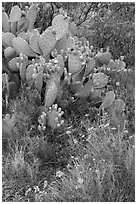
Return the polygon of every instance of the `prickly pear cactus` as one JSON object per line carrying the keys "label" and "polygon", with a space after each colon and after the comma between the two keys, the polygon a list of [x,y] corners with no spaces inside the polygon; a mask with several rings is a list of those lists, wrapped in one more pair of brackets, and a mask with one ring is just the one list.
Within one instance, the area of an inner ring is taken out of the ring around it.
{"label": "prickly pear cactus", "polygon": [[[83,37],[79,39],[76,35],[78,29],[75,23],[70,21],[66,14],[62,11],[52,19],[52,26],[48,27],[42,34],[39,34],[38,29],[34,29],[34,26],[38,12],[38,8],[37,4],[33,3],[28,10],[29,11],[22,12],[18,6],[14,6],[11,10],[9,17],[3,10],[2,15],[2,45],[3,62],[5,62],[3,72],[7,72],[8,74],[2,75],[3,79],[4,94],[8,97],[8,103],[12,99],[16,98],[17,93],[19,89],[23,84],[27,85],[30,90],[33,88],[40,94],[45,92],[44,99],[44,108],[42,113],[38,119],[39,124],[38,129],[40,131],[45,131],[47,126],[54,128],[60,127],[64,122],[61,118],[63,114],[62,110],[58,106],[55,102],[60,102],[66,93],[63,95],[64,91],[68,88],[67,92],[68,93],[75,98],[88,98],[91,102],[91,104],[99,101],[100,109],[105,109],[111,116],[112,121],[117,125],[119,124],[122,112],[125,106],[124,102],[118,99],[115,99],[115,93],[112,91],[108,91],[104,98],[102,93],[106,92],[107,85],[109,81],[109,77],[105,71],[111,70],[118,72],[125,69],[126,65],[122,58],[115,61],[111,59],[111,54],[108,49],[104,53],[101,49],[96,55],[96,51],[93,51],[93,47],[89,45],[89,41]],[[3,119],[3,126],[10,134],[14,121],[9,116],[8,120]]]}

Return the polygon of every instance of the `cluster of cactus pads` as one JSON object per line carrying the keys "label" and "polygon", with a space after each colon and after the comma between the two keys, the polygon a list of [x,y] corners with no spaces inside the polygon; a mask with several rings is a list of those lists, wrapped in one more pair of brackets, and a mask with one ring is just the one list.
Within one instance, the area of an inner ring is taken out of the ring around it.
{"label": "cluster of cactus pads", "polygon": [[[70,18],[61,9],[60,13],[55,16],[52,21],[52,26],[48,27],[41,35],[38,30],[34,28],[38,10],[37,4],[32,4],[28,10],[29,11],[21,11],[19,7],[17,6],[12,7],[9,17],[3,10],[2,15],[2,38],[3,60],[3,89],[6,89],[7,100],[16,96],[19,87],[24,83],[29,87],[34,86],[40,94],[44,90],[45,93],[44,98],[44,106],[40,116],[38,119],[39,124],[38,129],[43,132],[48,124],[52,129],[58,127],[65,122],[61,119],[63,112],[55,103],[58,96],[61,96],[64,85],[68,83],[74,97],[82,98],[83,97],[90,97],[93,101],[97,99],[103,101],[100,108],[111,109],[112,117],[116,118],[117,109],[122,110],[120,106],[124,107],[121,101],[115,98],[114,92],[109,91],[104,98],[102,95],[109,81],[109,76],[103,72],[105,69],[118,72],[124,69],[126,65],[123,59],[113,60],[111,54],[108,49],[104,52],[102,49],[97,53],[93,51],[93,47],[89,45],[89,42],[83,37],[79,39],[76,35],[78,29],[75,23],[70,21]],[[4,124],[7,120],[5,117]],[[46,87],[42,85],[46,83]]]}

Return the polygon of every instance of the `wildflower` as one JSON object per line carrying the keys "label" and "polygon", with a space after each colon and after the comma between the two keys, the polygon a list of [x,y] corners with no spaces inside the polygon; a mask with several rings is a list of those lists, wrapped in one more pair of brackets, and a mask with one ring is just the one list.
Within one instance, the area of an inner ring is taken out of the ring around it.
{"label": "wildflower", "polygon": [[108,122],[105,126],[104,124],[104,128],[108,127],[109,125],[109,124]]}
{"label": "wildflower", "polygon": [[44,187],[43,188],[45,189],[47,187],[48,183],[47,181],[44,181]]}
{"label": "wildflower", "polygon": [[62,178],[61,177],[65,174],[63,172],[59,171],[56,172],[56,177]]}
{"label": "wildflower", "polygon": [[116,86],[119,86],[120,84],[120,82],[116,82]]}
{"label": "wildflower", "polygon": [[67,135],[71,134],[71,131],[66,131],[66,134],[69,134]]}
{"label": "wildflower", "polygon": [[32,189],[30,187],[26,190],[25,195],[26,197],[28,194]]}
{"label": "wildflower", "polygon": [[85,180],[79,177],[77,181],[79,184],[82,184],[84,181]]}
{"label": "wildflower", "polygon": [[108,66],[107,71],[110,71],[110,68]]}
{"label": "wildflower", "polygon": [[75,145],[78,141],[76,139],[73,140],[73,141]]}
{"label": "wildflower", "polygon": [[40,192],[40,190],[38,186],[34,186],[35,193]]}

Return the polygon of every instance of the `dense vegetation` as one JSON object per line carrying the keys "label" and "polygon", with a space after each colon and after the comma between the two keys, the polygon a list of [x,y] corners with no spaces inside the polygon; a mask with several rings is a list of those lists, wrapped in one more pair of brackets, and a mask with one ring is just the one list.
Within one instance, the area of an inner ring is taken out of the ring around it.
{"label": "dense vegetation", "polygon": [[[70,19],[70,21],[75,23],[77,29],[72,29],[73,35],[68,37],[75,38],[75,46],[73,51],[67,50],[64,55],[60,53],[63,58],[65,63],[61,77],[61,88],[56,97],[50,91],[51,97],[50,99],[48,92],[47,77],[43,84],[31,84],[31,76],[26,83],[17,66],[9,67],[9,63],[14,57],[8,59],[9,52],[6,52],[7,46],[5,40],[2,46],[3,56],[3,69],[2,71],[5,85],[2,90],[3,133],[2,140],[3,153],[2,157],[3,161],[2,167],[3,173],[2,183],[3,197],[3,202],[103,202],[135,202],[135,87],[135,4],[127,2],[118,3],[118,2],[103,3],[95,2],[90,3],[84,2],[53,2],[51,3],[38,3],[38,10],[34,26],[39,32],[40,37],[51,26],[53,26],[53,21],[60,12],[66,12]],[[11,9],[16,5],[27,13],[32,3],[2,2],[3,10],[12,20],[14,25],[13,16],[11,17]],[[77,68],[78,59],[70,60],[70,56],[75,49],[82,50],[84,45],[87,50],[82,52],[84,57],[82,67],[75,76],[72,68]],[[21,58],[21,63],[30,62],[27,66],[31,66],[38,62],[31,51],[27,49],[28,53],[28,59],[20,52],[15,56]],[[58,55],[53,50],[45,56],[45,50],[41,44],[42,55],[44,56],[46,67],[52,57],[53,61]],[[102,79],[99,80],[100,87],[96,89],[93,77],[101,73]],[[77,81],[82,82],[82,86],[81,90],[75,86]],[[87,69],[89,58],[92,62],[89,67],[94,67],[90,71]],[[67,32],[62,37],[58,30],[59,40],[67,36]],[[92,84],[94,88],[93,92],[88,88]],[[69,74],[70,70],[73,77],[73,84]],[[116,64],[113,69],[110,60]],[[51,68],[55,67],[54,61],[49,63],[52,63]],[[49,105],[46,111],[42,108]],[[5,121],[9,121],[8,129]],[[3,29],[3,35],[8,31]],[[13,126],[15,117],[17,123]],[[53,120],[55,114],[57,122]],[[17,37],[18,33],[13,33]],[[51,75],[55,73],[47,72]],[[44,92],[46,86],[47,92]],[[15,86],[16,82],[19,86]],[[25,32],[28,32],[27,27]]]}

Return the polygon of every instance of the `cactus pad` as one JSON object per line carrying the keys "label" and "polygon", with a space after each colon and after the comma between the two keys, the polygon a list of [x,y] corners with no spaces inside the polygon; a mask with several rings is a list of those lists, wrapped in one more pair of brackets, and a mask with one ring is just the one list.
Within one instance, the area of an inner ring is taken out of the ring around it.
{"label": "cactus pad", "polygon": [[72,22],[70,22],[69,27],[69,29],[72,35],[76,35],[77,33],[78,28],[74,21]]}
{"label": "cactus pad", "polygon": [[14,99],[16,98],[17,94],[17,87],[15,83],[13,82],[9,82],[9,98]]}
{"label": "cactus pad", "polygon": [[61,77],[64,71],[64,65],[65,67],[64,62],[63,56],[59,54],[58,56],[57,54],[56,61],[57,59],[58,73],[60,77]]}
{"label": "cactus pad", "polygon": [[8,59],[10,59],[16,56],[16,50],[15,49],[11,47],[7,47],[4,51],[4,56]]}
{"label": "cactus pad", "polygon": [[96,57],[102,65],[105,64],[107,65],[110,61],[111,60],[111,56],[110,52],[107,51],[103,53],[102,52],[98,52],[98,55],[97,53]]}
{"label": "cactus pad", "polygon": [[106,86],[108,82],[108,76],[101,72],[100,72],[96,74],[93,74],[92,78],[93,80],[93,84],[94,88],[102,88]]}
{"label": "cactus pad", "polygon": [[124,104],[123,100],[119,99],[115,99],[113,103],[110,108],[112,113],[114,110],[117,114],[117,115],[121,113],[124,109],[125,107],[125,102]]}
{"label": "cactus pad", "polygon": [[41,52],[39,46],[38,40],[40,36],[41,35],[36,34],[32,34],[29,40],[29,44],[31,49],[36,53],[41,54]]}
{"label": "cactus pad", "polygon": [[90,94],[93,90],[93,85],[92,80],[90,80],[84,85],[86,86],[84,86],[79,90],[81,91],[78,91],[75,95],[76,97],[81,98],[89,96]]}
{"label": "cactus pad", "polygon": [[83,83],[79,81],[75,83],[71,83],[70,86],[70,88],[73,94],[74,93],[79,93],[80,91],[83,87]]}
{"label": "cactus pad", "polygon": [[16,36],[21,38],[24,39],[28,44],[29,40],[29,33],[27,33],[23,31],[24,32],[21,32]]}
{"label": "cactus pad", "polygon": [[51,81],[53,82],[49,85],[51,86],[48,86],[45,92],[45,106],[48,108],[53,104],[56,98],[58,90],[56,85],[54,81]]}
{"label": "cactus pad", "polygon": [[38,119],[39,125],[38,127],[39,131],[44,131],[46,129],[47,115],[45,112],[44,110]]}
{"label": "cactus pad", "polygon": [[29,44],[23,39],[19,37],[17,37],[13,39],[12,42],[13,47],[19,55],[21,53],[26,55],[30,57],[36,57],[37,56],[36,53],[33,52],[30,48]]}
{"label": "cactus pad", "polygon": [[12,32],[15,36],[17,32],[17,23],[19,22],[15,21],[13,22],[11,22],[11,34]]}
{"label": "cactus pad", "polygon": [[112,91],[110,91],[106,93],[105,97],[104,97],[101,105],[100,108],[104,108],[105,109],[110,107],[113,103],[115,99],[115,93]]}
{"label": "cactus pad", "polygon": [[23,82],[24,80],[25,82],[26,76],[26,70],[27,68],[28,60],[27,56],[21,54],[20,58],[21,60],[20,67],[19,68],[20,76]]}
{"label": "cactus pad", "polygon": [[31,64],[27,67],[26,72],[26,80],[29,86],[30,84],[30,87],[33,83],[33,74],[37,74],[35,72],[35,65]]}
{"label": "cactus pad", "polygon": [[56,43],[56,39],[55,34],[51,33],[53,32],[49,30],[46,30],[46,31],[42,33],[43,34],[39,36],[41,37],[38,39],[39,46],[42,52],[44,57],[45,57],[53,50]]}
{"label": "cactus pad", "polygon": [[73,54],[73,53],[69,55],[68,61],[69,73],[73,74],[81,70],[82,66],[82,63],[80,59],[79,54]]}
{"label": "cactus pad", "polygon": [[17,63],[20,63],[20,57],[16,57],[14,58],[11,60],[10,60],[8,64],[9,66],[10,71],[14,72],[18,72],[19,71],[19,67]]}
{"label": "cactus pad", "polygon": [[28,25],[29,30],[33,29],[35,21],[36,21],[37,14],[38,8],[36,4],[32,4],[30,8],[29,9],[28,13],[27,14],[27,18],[29,22],[29,27]]}
{"label": "cactus pad", "polygon": [[41,92],[43,83],[43,70],[39,71],[36,75],[35,82],[35,86],[38,91]]}
{"label": "cactus pad", "polygon": [[55,16],[52,22],[52,26],[54,30],[55,28],[56,34],[56,39],[58,40],[65,36],[68,31],[69,27],[69,23],[67,18],[65,18],[62,14],[58,14],[60,15]]}
{"label": "cactus pad", "polygon": [[8,82],[8,74],[4,73],[3,75],[2,73],[2,86],[7,86]]}
{"label": "cactus pad", "polygon": [[94,70],[95,66],[95,60],[93,58],[89,57],[87,62],[86,65],[84,76],[87,76],[88,75]]}
{"label": "cactus pad", "polygon": [[10,14],[10,22],[15,22],[19,20],[21,16],[21,10],[17,5],[13,7],[12,8]]}
{"label": "cactus pad", "polygon": [[75,42],[74,38],[69,36],[69,37],[64,36],[64,37],[57,41],[55,47],[55,48],[58,52],[59,54],[61,51],[62,50],[66,51],[69,47],[71,49],[75,47]]}
{"label": "cactus pad", "polygon": [[17,25],[17,32],[19,33],[26,30],[28,27],[29,23],[27,18],[25,17],[21,17],[18,22]]}
{"label": "cactus pad", "polygon": [[2,12],[2,31],[5,32],[10,32],[10,26],[9,19],[8,15],[4,12]]}
{"label": "cactus pad", "polygon": [[116,64],[114,60],[111,59],[107,66],[108,67],[112,70],[114,70],[116,68]]}
{"label": "cactus pad", "polygon": [[124,61],[117,59],[119,60],[115,60],[116,67],[116,71],[118,71],[118,72],[123,70],[124,68],[125,70],[126,64]]}
{"label": "cactus pad", "polygon": [[58,109],[57,104],[53,104],[55,105],[52,105],[52,109],[51,107],[47,112],[48,125],[52,128],[60,127],[60,124],[61,126],[64,122],[64,120],[61,120],[61,118],[64,113],[65,112],[61,111],[61,108],[59,108]]}
{"label": "cactus pad", "polygon": [[2,44],[5,48],[8,47],[12,47],[12,41],[15,37],[15,35],[9,32],[5,32],[7,33],[2,33]]}
{"label": "cactus pad", "polygon": [[12,133],[12,131],[14,127],[16,122],[16,118],[15,115],[12,116],[8,114],[7,115],[6,113],[5,118],[2,119],[2,132],[6,134],[11,135]]}

